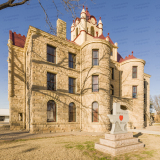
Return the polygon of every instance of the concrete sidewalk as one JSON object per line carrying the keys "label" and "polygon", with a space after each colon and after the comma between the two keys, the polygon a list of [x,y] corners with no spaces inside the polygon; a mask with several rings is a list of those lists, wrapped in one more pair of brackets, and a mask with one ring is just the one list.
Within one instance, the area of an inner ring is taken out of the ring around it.
{"label": "concrete sidewalk", "polygon": [[82,132],[78,131],[69,132],[55,133],[48,133],[38,134],[34,134],[24,131],[6,131],[2,132],[4,133],[0,132],[0,142],[8,140],[7,141],[22,139],[27,139],[42,138],[52,137],[63,136],[104,136],[105,133],[99,132],[88,132],[80,131]]}
{"label": "concrete sidewalk", "polygon": [[128,132],[134,132],[139,133],[139,132],[147,134],[160,135],[160,131],[153,131],[142,129],[128,129]]}
{"label": "concrete sidewalk", "polygon": [[[88,132],[80,131],[82,132],[78,131],[66,132],[59,133],[61,132],[55,133],[48,133],[36,134],[30,133],[26,131],[16,131],[4,130],[0,130],[0,142],[9,140],[10,142],[10,140],[27,139],[44,138],[49,137],[66,136],[104,136],[105,133],[101,132]],[[143,133],[147,134],[160,135],[160,125],[158,126],[150,126],[144,129],[128,129],[128,133],[129,132]]]}

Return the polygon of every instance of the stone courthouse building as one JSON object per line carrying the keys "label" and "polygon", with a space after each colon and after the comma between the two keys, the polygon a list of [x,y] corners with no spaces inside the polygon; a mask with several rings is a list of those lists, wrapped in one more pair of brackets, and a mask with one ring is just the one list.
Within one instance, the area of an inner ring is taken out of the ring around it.
{"label": "stone courthouse building", "polygon": [[9,30],[9,35],[8,46],[9,50],[8,65],[8,96],[10,111],[10,128],[13,130],[25,129],[31,132],[65,132],[78,130],[97,132],[102,131],[106,132],[110,130],[110,122],[107,114],[112,114],[112,107],[114,102],[119,102],[122,109],[127,109],[129,112],[129,118],[128,127],[137,128],[143,128],[149,124],[150,88],[150,75],[144,73],[145,60],[134,57],[133,53],[124,59],[117,51],[119,45],[113,42],[109,35],[105,36],[103,34],[104,27],[101,18],[97,22],[97,19],[89,13],[88,8],[83,8],[80,17],[75,19],[71,26],[71,40],[67,40],[66,35],[66,22],[59,19],[57,21],[57,36],[48,33],[34,27],[30,26],[26,37]]}

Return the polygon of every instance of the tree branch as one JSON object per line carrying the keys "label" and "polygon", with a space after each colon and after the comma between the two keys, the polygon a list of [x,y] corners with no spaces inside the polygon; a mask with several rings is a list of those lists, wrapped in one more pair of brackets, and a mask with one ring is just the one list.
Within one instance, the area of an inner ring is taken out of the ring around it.
{"label": "tree branch", "polygon": [[0,10],[10,7],[19,6],[17,5],[22,5],[29,1],[30,0],[24,0],[20,2],[15,3],[14,4],[15,0],[8,0],[8,2],[1,4],[0,5]]}
{"label": "tree branch", "polygon": [[52,34],[56,35],[56,29],[55,29],[50,21],[48,16],[45,10],[40,1],[41,0],[38,0],[39,3],[45,14],[45,18],[46,22],[48,25],[50,29],[49,33],[50,32]]}

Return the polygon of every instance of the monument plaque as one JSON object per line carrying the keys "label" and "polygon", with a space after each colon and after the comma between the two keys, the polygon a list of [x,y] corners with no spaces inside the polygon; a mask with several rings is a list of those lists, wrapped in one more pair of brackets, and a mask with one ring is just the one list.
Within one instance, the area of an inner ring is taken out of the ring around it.
{"label": "monument plaque", "polygon": [[144,144],[139,142],[138,139],[138,138],[133,137],[133,133],[129,132],[127,132],[127,124],[129,120],[128,110],[122,110],[119,103],[114,103],[113,106],[113,114],[107,115],[109,117],[110,121],[112,124],[112,128],[110,132],[110,134],[105,134],[105,139],[100,138],[100,143],[95,143],[95,149],[96,149],[102,152],[111,154],[111,155],[115,156],[120,154],[124,154],[124,153],[136,151],[144,147]]}
{"label": "monument plaque", "polygon": [[109,117],[110,121],[112,124],[112,128],[110,133],[113,134],[127,133],[127,124],[129,120],[128,110],[127,112],[127,110],[123,110],[120,108],[120,104],[118,103],[114,103],[113,106],[113,115],[106,115]]}

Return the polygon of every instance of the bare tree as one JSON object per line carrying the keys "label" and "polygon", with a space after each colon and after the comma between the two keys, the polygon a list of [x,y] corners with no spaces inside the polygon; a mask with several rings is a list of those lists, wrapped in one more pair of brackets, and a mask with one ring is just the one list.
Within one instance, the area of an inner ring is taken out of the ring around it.
{"label": "bare tree", "polygon": [[27,2],[31,0],[16,0],[18,1],[14,0],[8,0],[7,2],[0,4],[0,10],[10,7],[13,7],[25,4]]}
{"label": "bare tree", "polygon": [[155,109],[157,112],[158,113],[160,114],[160,95],[156,95],[152,97],[151,95],[150,99],[151,105],[151,109]]}
{"label": "bare tree", "polygon": [[[75,8],[78,7],[79,7],[79,1],[81,0],[60,0],[60,1],[64,7],[67,12],[71,12],[73,13],[75,12]],[[32,0],[8,0],[8,1],[6,0],[6,2],[1,4],[0,5],[0,10],[10,7],[13,7],[17,6],[22,5]],[[57,4],[56,6],[55,0],[52,0],[52,1],[54,4],[58,12]],[[39,2],[41,1],[39,0],[38,0]]]}
{"label": "bare tree", "polygon": [[[53,8],[55,8],[57,12],[57,19],[59,15],[62,14],[58,8],[56,4],[60,2],[62,6],[63,6],[66,11],[67,12],[71,13],[71,14],[74,20],[76,17],[76,9],[82,7],[83,3],[80,3],[80,0],[60,0],[58,1],[52,0],[53,6]],[[0,10],[10,7],[13,7],[25,4],[30,4],[28,3],[32,1],[30,0],[8,0],[8,1],[6,0],[7,2],[0,4]],[[56,27],[54,27],[49,19],[49,17],[45,9],[42,1],[38,0],[37,2],[38,2],[42,9],[45,14],[45,19],[46,23],[49,27],[49,31],[48,32],[52,34],[56,35]],[[90,0],[92,1],[94,0]]]}

